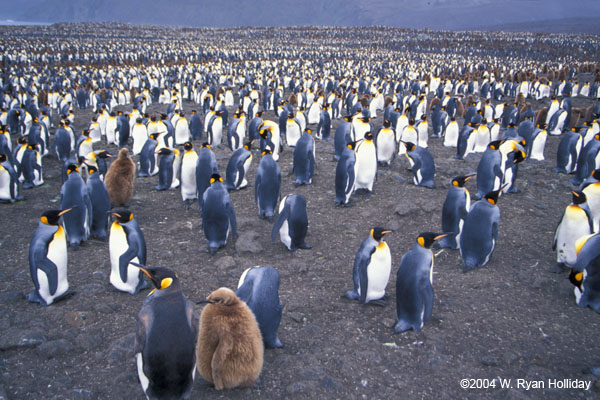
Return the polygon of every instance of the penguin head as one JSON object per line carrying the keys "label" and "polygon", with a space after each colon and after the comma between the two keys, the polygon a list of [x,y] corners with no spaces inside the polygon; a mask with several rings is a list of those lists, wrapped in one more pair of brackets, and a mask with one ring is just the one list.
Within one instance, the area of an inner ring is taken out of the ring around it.
{"label": "penguin head", "polygon": [[27,135],[26,135],[24,136],[23,136],[18,139],[17,138],[17,143],[20,144],[26,144],[28,139]]}
{"label": "penguin head", "polygon": [[185,142],[183,146],[185,151],[189,151],[193,149],[193,145],[192,142],[186,141],[188,142]]}
{"label": "penguin head", "polygon": [[310,134],[308,135],[312,134],[312,130],[310,128],[306,128],[304,132]]}
{"label": "penguin head", "polygon": [[77,165],[75,164],[69,164],[66,171],[67,175],[68,175],[74,172],[79,172],[79,169]]}
{"label": "penguin head", "polygon": [[85,137],[89,137],[90,131],[88,129],[84,129],[83,131],[82,129],[81,135]]}
{"label": "penguin head", "polygon": [[6,155],[4,154],[0,154],[0,163],[6,162],[8,159]]}
{"label": "penguin head", "polygon": [[583,192],[579,191],[572,191],[572,198],[573,204],[580,205],[580,204],[584,204],[587,200],[586,196]]}
{"label": "penguin head", "polygon": [[494,150],[498,150],[499,149],[501,144],[504,143],[504,140],[495,140],[497,141],[493,141],[488,144],[488,147]]}
{"label": "penguin head", "polygon": [[101,150],[97,152],[96,153],[96,157],[99,158],[110,158],[113,156],[110,153],[105,150]]}
{"label": "penguin head", "polygon": [[600,169],[594,169],[596,170],[592,171],[591,176],[595,179],[599,181],[600,181]]}
{"label": "penguin head", "polygon": [[463,176],[459,176],[452,179],[452,185],[456,187],[463,188],[466,183],[466,182],[474,176],[477,174],[470,174],[472,175]]}
{"label": "penguin head", "polygon": [[372,227],[370,234],[373,239],[379,242],[386,234],[394,232],[392,231],[394,230],[384,228],[382,227],[374,227],[373,229]]}
{"label": "penguin head", "polygon": [[226,307],[234,306],[239,304],[240,300],[232,290],[228,288],[223,287],[214,291],[204,300],[198,302],[197,304],[203,304],[207,303],[213,305],[221,306]]}
{"label": "penguin head", "polygon": [[369,131],[364,134],[364,140],[372,141],[373,139],[373,133],[370,131]]}
{"label": "penguin head", "polygon": [[526,154],[524,151],[520,150],[518,150],[515,155],[514,160],[513,158],[513,163],[516,164],[525,160],[526,156]]}
{"label": "penguin head", "polygon": [[94,166],[88,166],[88,172],[90,176],[94,174],[94,173],[98,173],[98,169]]}
{"label": "penguin head", "polygon": [[401,141],[405,145],[407,152],[411,152],[411,151],[415,150],[416,146],[415,144],[411,142],[407,142]]}
{"label": "penguin head", "polygon": [[495,206],[503,190],[503,188],[497,189],[499,190],[489,192],[484,195],[484,198],[491,204]]}
{"label": "penguin head", "polygon": [[392,123],[388,120],[385,120],[383,124],[384,127],[386,128],[390,128],[391,124]]}
{"label": "penguin head", "polygon": [[161,155],[167,155],[172,153],[172,150],[168,148],[164,147],[163,147],[154,153]]}
{"label": "penguin head", "polygon": [[61,216],[66,213],[70,211],[72,208],[68,208],[70,209],[60,210],[53,210],[45,211],[42,215],[40,219],[41,222],[47,225],[59,225],[59,221]]}
{"label": "penguin head", "polygon": [[570,282],[581,290],[582,289],[583,277],[583,271],[580,271],[570,270],[569,279]]}
{"label": "penguin head", "polygon": [[138,268],[151,280],[155,287],[149,294],[149,295],[153,294],[156,290],[162,290],[166,289],[170,287],[178,287],[179,280],[177,274],[169,268],[161,267],[150,267],[139,264],[135,262],[130,261],[130,264]]}
{"label": "penguin head", "polygon": [[251,148],[253,141],[249,141],[245,143],[243,147],[250,152]]}
{"label": "penguin head", "polygon": [[112,215],[116,217],[117,222],[123,224],[133,220],[134,214],[128,210],[124,209],[120,210],[112,211]]}
{"label": "penguin head", "polygon": [[352,150],[353,150],[357,147],[355,146],[360,142],[358,141],[352,141],[354,142],[349,142],[347,145],[348,148]]}
{"label": "penguin head", "polygon": [[416,240],[419,245],[427,249],[430,249],[436,240],[440,239],[448,235],[449,234],[442,234],[430,232],[423,232],[425,233],[420,233]]}
{"label": "penguin head", "polygon": [[201,148],[206,148],[210,149],[210,144],[209,146],[208,142],[204,142],[200,147]]}
{"label": "penguin head", "polygon": [[223,180],[222,177],[218,174],[212,174],[211,178],[210,179],[210,184],[212,184],[216,182],[221,182],[222,184]]}

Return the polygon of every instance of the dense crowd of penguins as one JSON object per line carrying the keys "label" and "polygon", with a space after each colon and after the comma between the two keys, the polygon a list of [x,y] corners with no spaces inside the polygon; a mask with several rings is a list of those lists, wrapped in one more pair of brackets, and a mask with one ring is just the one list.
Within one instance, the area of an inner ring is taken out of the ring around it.
{"label": "dense crowd of penguins", "polygon": [[[259,216],[273,221],[272,240],[280,239],[290,251],[312,247],[305,242],[308,220],[304,195],[281,196],[280,151],[292,151],[295,185],[310,185],[315,171],[315,149],[319,141],[334,141],[336,165],[334,204],[351,207],[354,195],[371,195],[377,172],[402,154],[408,157],[415,185],[434,188],[435,158],[428,150],[428,138],[439,138],[463,160],[469,153],[482,153],[476,175],[454,177],[442,209],[442,233],[419,233],[412,249],[403,256],[396,278],[396,332],[421,329],[431,315],[433,303],[432,281],[433,247],[459,249],[466,271],[486,265],[495,249],[500,213],[497,203],[503,193],[517,192],[518,165],[530,159],[543,160],[547,135],[561,135],[555,171],[572,175],[573,197],[557,228],[554,242],[559,270],[569,268],[577,303],[600,312],[597,233],[600,214],[600,65],[571,59],[569,53],[557,49],[572,45],[570,37],[538,38],[522,34],[536,50],[548,46],[553,52],[527,53],[527,48],[514,47],[514,38],[491,33],[488,42],[477,41],[477,33],[450,34],[444,45],[438,33],[398,30],[388,41],[377,41],[370,54],[351,47],[380,30],[352,31],[355,36],[345,47],[323,38],[350,35],[345,30],[260,29],[234,30],[229,46],[198,46],[198,37],[217,39],[223,31],[165,28],[135,31],[144,38],[131,37],[129,26],[97,27],[108,38],[99,45],[89,31],[53,47],[47,39],[73,34],[79,26],[36,27],[35,35],[26,28],[4,44],[0,85],[0,199],[9,203],[22,201],[44,183],[43,158],[56,156],[63,164],[60,209],[44,212],[30,244],[30,265],[34,289],[27,300],[47,305],[70,295],[67,277],[67,244],[75,249],[92,235],[109,242],[111,269],[110,282],[116,289],[134,294],[147,287],[146,275],[156,287],[140,310],[135,350],[139,379],[148,398],[189,397],[195,369],[218,389],[253,385],[261,372],[263,347],[282,347],[277,332],[282,310],[278,295],[279,275],[274,267],[256,267],[245,271],[235,292],[222,287],[206,298],[199,328],[192,323],[193,308],[181,291],[176,273],[168,268],[146,266],[146,243],[130,206],[135,177],[159,176],[156,191],[180,189],[185,208],[197,201],[210,254],[216,253],[236,231],[235,210],[227,192],[248,187],[247,172],[257,148],[261,157],[254,180],[254,194]],[[391,272],[391,254],[383,238],[393,230],[374,226],[356,254],[353,272],[353,288],[342,297],[385,306],[384,296]],[[91,109],[95,114],[84,131],[74,132],[75,110]],[[225,171],[219,171],[213,149],[225,145],[232,152]],[[467,54],[447,51],[468,38],[472,50]],[[475,176],[478,185],[473,204],[464,183]],[[576,108],[571,103],[575,97],[592,99],[590,108]],[[512,65],[497,61],[507,51],[514,55]],[[300,46],[285,46],[301,35],[307,36]],[[534,110],[528,99],[544,102],[548,106]],[[588,41],[585,51],[597,51],[598,42]],[[162,113],[147,112],[150,105],[161,104]],[[196,105],[190,115],[183,111],[184,102]],[[382,127],[372,124],[378,113],[383,113]],[[146,36],[148,32],[169,36],[162,39]],[[406,53],[388,56],[403,45]],[[108,147],[119,148],[118,155],[109,153]],[[275,120],[266,119],[266,112],[274,112]]]}

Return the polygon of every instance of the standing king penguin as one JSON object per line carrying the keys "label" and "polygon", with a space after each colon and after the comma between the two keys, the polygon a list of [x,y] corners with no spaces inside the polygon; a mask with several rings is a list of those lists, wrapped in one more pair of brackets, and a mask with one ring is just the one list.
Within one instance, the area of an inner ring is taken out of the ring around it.
{"label": "standing king penguin", "polygon": [[435,241],[446,236],[445,234],[438,234],[426,231],[418,236],[411,250],[404,254],[397,272],[396,281],[396,292],[397,322],[394,329],[394,333],[399,333],[411,329],[416,332],[421,330],[425,322],[429,320],[432,314],[434,294],[432,283],[434,258],[431,248]]}
{"label": "standing king penguin", "polygon": [[60,223],[60,217],[71,210],[69,208],[64,210],[53,210],[44,212],[30,242],[29,254],[30,271],[35,290],[27,295],[27,300],[47,306],[67,295],[69,286],[67,278],[67,262],[68,258],[66,234]]}
{"label": "standing king penguin", "polygon": [[110,229],[109,246],[109,253],[111,265],[110,283],[117,289],[132,294],[137,294],[139,291],[149,286],[143,278],[142,271],[132,265],[131,261],[143,264],[146,264],[146,244],[144,236],[134,217],[133,213],[127,210],[117,210],[111,214],[116,218],[112,224]]}
{"label": "standing king penguin", "polygon": [[138,375],[141,385],[148,399],[189,399],[193,386],[196,362],[195,343],[197,332],[196,326],[193,321],[193,308],[191,304],[182,292],[179,279],[176,273],[168,268],[156,267],[149,267],[136,263],[132,263],[150,278],[155,288],[145,300],[139,312],[134,346]]}
{"label": "standing king penguin", "polygon": [[390,250],[387,244],[383,239],[385,235],[394,231],[380,227],[376,227],[371,230],[369,235],[362,243],[354,259],[353,274],[353,282],[354,286],[353,290],[346,292],[342,297],[353,300],[358,300],[362,304],[369,303],[385,307],[386,303],[383,299],[385,295],[385,289],[389,280],[389,276],[391,272],[391,255]]}
{"label": "standing king penguin", "polygon": [[210,185],[203,194],[202,223],[204,234],[208,244],[210,254],[212,255],[221,247],[225,247],[230,231],[233,236],[237,236],[236,226],[236,216],[228,193],[224,185],[221,177],[217,174],[213,174],[210,180]]}

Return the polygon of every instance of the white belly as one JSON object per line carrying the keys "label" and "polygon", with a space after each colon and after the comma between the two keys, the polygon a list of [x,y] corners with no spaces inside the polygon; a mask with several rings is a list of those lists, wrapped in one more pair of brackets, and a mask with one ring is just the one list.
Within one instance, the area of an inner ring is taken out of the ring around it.
{"label": "white belly", "polygon": [[368,286],[367,290],[366,301],[370,301],[380,299],[385,295],[385,289],[386,289],[391,271],[391,256],[388,245],[384,243],[384,247],[374,252],[367,268]]}
{"label": "white belly", "polygon": [[558,229],[556,246],[557,258],[557,262],[561,263],[565,263],[570,266],[574,265],[577,259],[577,255],[575,246],[575,242],[582,236],[590,234],[589,225],[586,217],[582,210],[578,212],[569,212],[573,217],[570,218],[564,217]]}
{"label": "white belly", "polygon": [[[110,283],[119,290],[131,293],[133,293],[139,281],[139,269],[131,265],[128,265],[127,274],[127,278],[124,283],[121,279],[119,269],[119,258],[123,253],[127,251],[128,247],[127,241],[125,233],[121,227],[114,229],[114,223],[110,230],[109,250],[111,265]],[[131,260],[139,263],[139,259],[136,257]]]}

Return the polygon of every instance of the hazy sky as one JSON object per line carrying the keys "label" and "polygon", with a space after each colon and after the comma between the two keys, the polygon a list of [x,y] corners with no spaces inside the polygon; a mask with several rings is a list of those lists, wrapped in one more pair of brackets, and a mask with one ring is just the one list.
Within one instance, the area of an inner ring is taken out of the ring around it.
{"label": "hazy sky", "polygon": [[110,21],[167,25],[204,26],[221,26],[342,25],[383,25],[416,28],[445,29],[468,29],[514,23],[532,22],[564,18],[588,17],[600,19],[600,0],[309,0],[305,1],[299,0],[22,0],[17,8],[14,0],[0,0],[0,19],[42,22]]}

